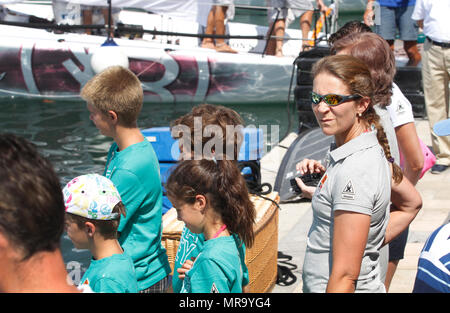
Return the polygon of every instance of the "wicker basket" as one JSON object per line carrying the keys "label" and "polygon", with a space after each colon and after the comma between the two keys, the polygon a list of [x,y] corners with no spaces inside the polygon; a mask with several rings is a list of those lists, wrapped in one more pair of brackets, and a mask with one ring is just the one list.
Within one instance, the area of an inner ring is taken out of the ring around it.
{"label": "wicker basket", "polygon": [[[246,250],[246,262],[249,272],[249,282],[250,292],[261,293],[270,292],[274,286],[277,276],[278,237],[278,209],[276,205],[270,201],[255,196],[253,199],[257,213],[256,223],[254,227],[255,235],[255,241],[251,248]],[[266,196],[278,203],[279,199],[278,193],[273,193]]]}
{"label": "wicker basket", "polygon": [[[270,292],[275,284],[277,275],[278,236],[278,213],[277,206],[271,201],[252,195],[251,199],[255,206],[257,215],[254,228],[255,234],[255,240],[252,248],[246,250],[246,262],[249,272],[249,284],[250,292],[260,293],[265,292]],[[172,207],[163,217],[163,225],[162,244],[166,249],[170,265],[173,273],[174,262],[184,223],[177,220],[177,215],[176,210]],[[278,203],[279,199],[278,193],[274,192],[264,196]]]}

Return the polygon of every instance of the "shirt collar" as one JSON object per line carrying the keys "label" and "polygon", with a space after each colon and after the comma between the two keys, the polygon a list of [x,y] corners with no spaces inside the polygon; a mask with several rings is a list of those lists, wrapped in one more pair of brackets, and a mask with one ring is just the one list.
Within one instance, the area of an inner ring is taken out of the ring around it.
{"label": "shirt collar", "polygon": [[360,135],[341,146],[336,148],[335,143],[332,144],[331,148],[330,155],[333,161],[336,162],[349,156],[357,152],[374,146],[379,144],[376,135],[377,133],[375,129],[374,131],[367,132]]}

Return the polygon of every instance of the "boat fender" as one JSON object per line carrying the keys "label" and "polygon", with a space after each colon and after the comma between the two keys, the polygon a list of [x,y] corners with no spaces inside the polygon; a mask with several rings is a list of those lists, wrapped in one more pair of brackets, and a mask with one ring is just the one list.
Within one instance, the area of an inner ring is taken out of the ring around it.
{"label": "boat fender", "polygon": [[129,62],[128,57],[120,46],[116,44],[112,38],[108,38],[100,47],[96,48],[92,55],[91,60],[91,64],[92,68],[96,74],[101,72],[108,67],[118,65],[127,68],[129,67]]}

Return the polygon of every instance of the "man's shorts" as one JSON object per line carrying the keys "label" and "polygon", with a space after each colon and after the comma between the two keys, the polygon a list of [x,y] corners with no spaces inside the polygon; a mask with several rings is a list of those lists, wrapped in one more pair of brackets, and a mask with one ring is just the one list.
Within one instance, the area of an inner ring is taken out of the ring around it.
{"label": "man's shorts", "polygon": [[411,17],[414,10],[414,6],[408,6],[395,8],[391,7],[380,6],[380,25],[376,25],[375,28],[376,33],[383,37],[384,39],[389,40],[396,40],[397,28],[399,31],[400,37],[398,38],[404,41],[417,41],[418,31],[418,26],[416,22]]}
{"label": "man's shorts", "polygon": [[226,6],[228,6],[234,4],[234,0],[214,0],[212,1],[213,5]]}
{"label": "man's shorts", "polygon": [[275,20],[277,16],[277,8],[281,9],[278,15],[278,19],[286,19],[288,16],[288,11],[291,7],[292,12],[295,17],[299,17],[304,13],[309,10],[315,10],[310,0],[271,0],[270,3],[271,8],[268,11],[268,15],[271,20]]}

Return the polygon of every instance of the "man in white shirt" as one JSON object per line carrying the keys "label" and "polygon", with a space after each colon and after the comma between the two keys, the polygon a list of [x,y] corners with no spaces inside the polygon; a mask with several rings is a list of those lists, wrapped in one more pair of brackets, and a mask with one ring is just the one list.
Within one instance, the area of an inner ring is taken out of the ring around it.
{"label": "man in white shirt", "polygon": [[449,107],[450,55],[450,20],[447,15],[450,11],[450,0],[442,0],[438,1],[428,0],[417,0],[411,19],[417,20],[420,27],[422,27],[427,39],[424,44],[422,60],[422,74],[426,107],[430,127],[432,136],[432,145],[437,159],[436,164],[432,167],[431,172],[435,174],[443,173],[450,165],[450,138],[438,136],[433,132],[433,127],[436,122],[449,118]]}

